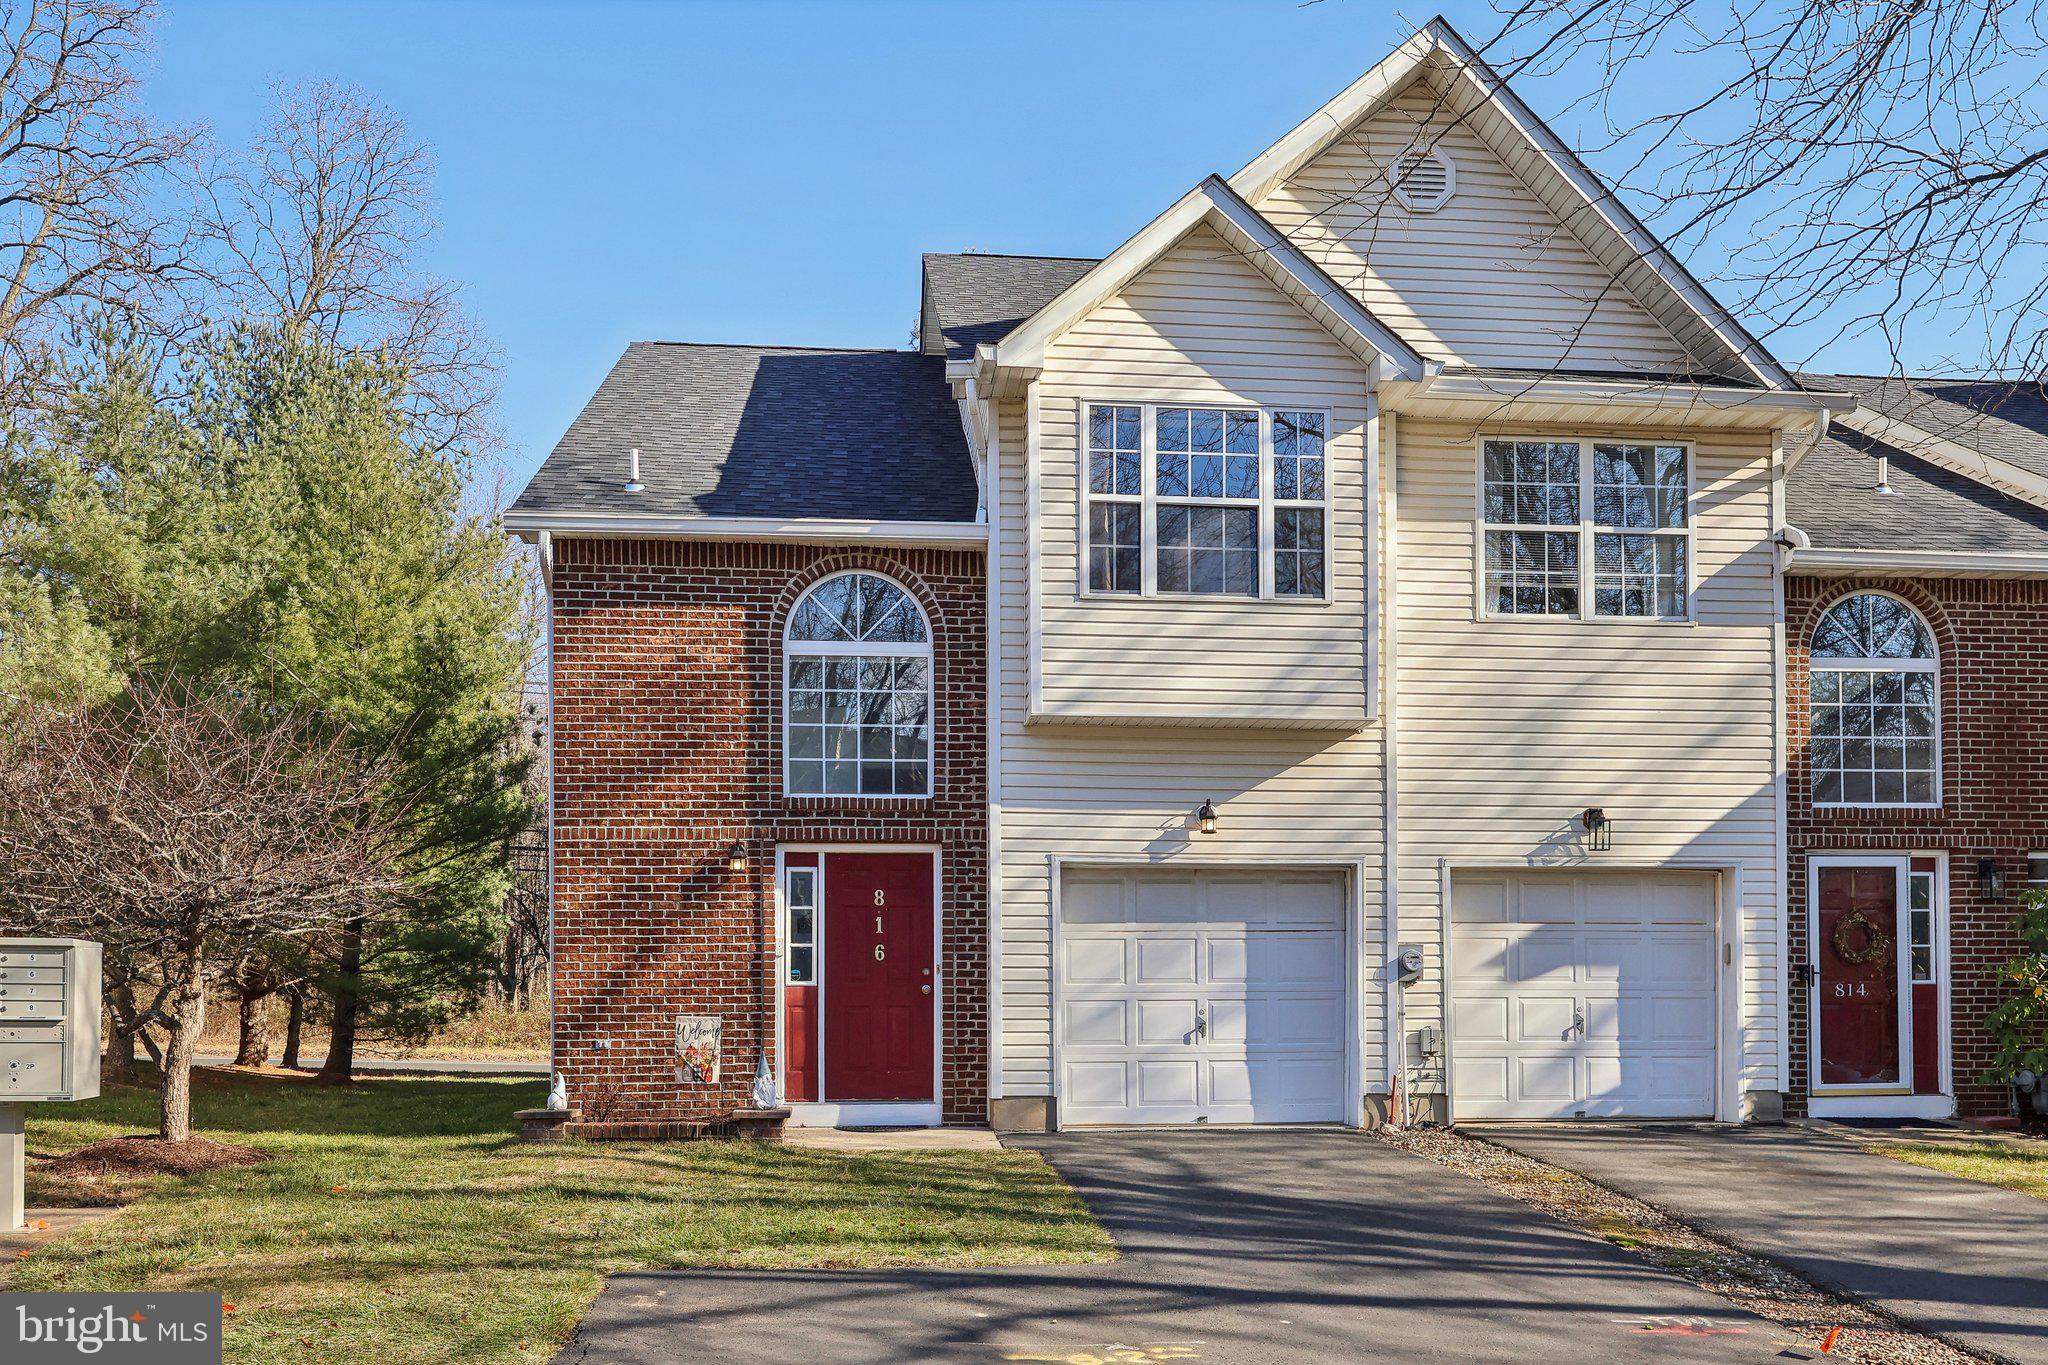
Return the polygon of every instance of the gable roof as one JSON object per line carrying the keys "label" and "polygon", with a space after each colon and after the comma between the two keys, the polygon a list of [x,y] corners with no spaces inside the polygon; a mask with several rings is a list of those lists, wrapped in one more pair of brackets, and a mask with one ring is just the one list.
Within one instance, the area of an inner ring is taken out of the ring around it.
{"label": "gable roof", "polygon": [[[1814,549],[1937,553],[2048,554],[2048,511],[1999,491],[1966,475],[1919,458],[1897,446],[1836,426],[1786,477],[1786,504],[1789,521],[1803,532]],[[1877,493],[1877,457],[1888,459],[1886,479],[1891,493]]]}
{"label": "gable roof", "polygon": [[1732,314],[1725,310],[1592,171],[1538,118],[1447,22],[1438,17],[1230,178],[1230,184],[1249,201],[1258,202],[1416,80],[1427,79],[1444,93],[1446,107],[1523,180],[1558,220],[1692,354],[1718,376],[1781,390],[1797,387],[1790,374]]}
{"label": "gable roof", "polygon": [[924,352],[956,359],[971,357],[977,344],[995,341],[1035,313],[1096,264],[1099,258],[927,253],[923,258],[925,334],[922,339]]}
{"label": "gable roof", "polygon": [[1050,301],[994,344],[991,359],[999,370],[1030,371],[1042,365],[1046,346],[1173,248],[1194,226],[1205,223],[1362,360],[1384,362],[1396,378],[1419,379],[1439,369],[1372,313],[1221,178],[1212,174],[1104,259],[1091,266]]}
{"label": "gable roof", "polygon": [[[548,512],[609,513],[649,516],[940,522],[973,522],[977,507],[977,484],[959,413],[945,379],[942,359],[910,352],[639,342],[630,345],[507,513],[510,521]],[[640,448],[643,492],[625,492],[628,450]]]}

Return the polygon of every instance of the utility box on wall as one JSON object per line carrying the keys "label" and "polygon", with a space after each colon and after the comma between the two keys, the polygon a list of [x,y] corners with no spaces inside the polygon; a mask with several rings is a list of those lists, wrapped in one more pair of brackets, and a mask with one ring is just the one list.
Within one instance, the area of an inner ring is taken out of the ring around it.
{"label": "utility box on wall", "polygon": [[101,946],[98,942],[70,939],[0,938],[0,1105],[28,1102],[84,1100],[100,1094]]}

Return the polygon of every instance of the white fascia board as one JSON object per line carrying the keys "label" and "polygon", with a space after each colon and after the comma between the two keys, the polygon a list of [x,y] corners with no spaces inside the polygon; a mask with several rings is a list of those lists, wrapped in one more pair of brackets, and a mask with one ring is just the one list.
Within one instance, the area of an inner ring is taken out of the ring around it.
{"label": "white fascia board", "polygon": [[2048,577],[2048,554],[2029,552],[1900,550],[1798,548],[1786,552],[1786,573],[1807,576],[1858,574],[1882,575],[1889,574],[1943,577],[1992,577],[2025,578]]}
{"label": "white fascia board", "polygon": [[1775,389],[1797,389],[1791,374],[1716,300],[1618,198],[1513,91],[1444,19],[1433,18],[1423,29],[1435,40],[1439,54],[1450,59],[1481,95],[1581,198],[1600,224],[1647,264],[1658,279],[1759,381]]}
{"label": "white fascia board", "polygon": [[1034,372],[1043,366],[1046,348],[1066,330],[1116,294],[1205,220],[1257,248],[1246,254],[1256,268],[1277,267],[1326,311],[1302,305],[1305,312],[1346,341],[1354,341],[1381,357],[1390,373],[1421,379],[1429,363],[1332,280],[1223,181],[1212,174],[1038,311],[978,356],[977,374],[985,381],[995,381],[1004,372]]}
{"label": "white fascia board", "polygon": [[1775,389],[1797,388],[1789,372],[1717,301],[1476,53],[1441,17],[1430,20],[1410,39],[1230,178],[1231,187],[1255,204],[1343,136],[1348,129],[1392,99],[1433,60],[1470,82],[1475,97],[1489,106],[1574,191],[1592,215],[1590,223],[1612,235],[1644,262],[1675,299],[1761,382]]}
{"label": "white fascia board", "polygon": [[1260,201],[1343,135],[1355,122],[1382,107],[1410,83],[1436,46],[1438,40],[1427,25],[1229,178],[1230,187],[1249,201]]}
{"label": "white fascia board", "polygon": [[1867,407],[1859,406],[1837,419],[1841,425],[2040,508],[2048,509],[2048,478],[1997,457],[1973,449]]}
{"label": "white fascia board", "polygon": [[1388,404],[1399,410],[1403,398],[1512,404],[1517,401],[1565,404],[1605,404],[1697,412],[1701,409],[1784,411],[1808,420],[1813,414],[1845,411],[1855,405],[1852,395],[1802,390],[1752,389],[1710,384],[1692,384],[1647,378],[1641,381],[1622,379],[1441,373],[1421,383],[1392,385],[1387,391]]}
{"label": "white fascia board", "polygon": [[[1379,372],[1390,378],[1416,380],[1441,370],[1440,363],[1429,361],[1370,311],[1220,177],[1212,175],[1203,182],[1216,216],[1255,249],[1245,253],[1262,271],[1269,265],[1280,271],[1334,318],[1341,330],[1379,360]],[[1330,319],[1317,318],[1328,329]]]}
{"label": "white fascia board", "polygon": [[873,521],[846,519],[790,519],[688,516],[607,512],[509,511],[501,516],[505,531],[529,540],[542,531],[556,536],[617,537],[914,546],[984,545],[988,537],[986,524],[961,522]]}

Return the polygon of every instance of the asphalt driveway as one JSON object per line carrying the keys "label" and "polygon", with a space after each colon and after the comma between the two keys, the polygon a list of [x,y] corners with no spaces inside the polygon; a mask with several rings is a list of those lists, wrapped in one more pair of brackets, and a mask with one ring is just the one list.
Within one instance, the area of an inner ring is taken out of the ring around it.
{"label": "asphalt driveway", "polygon": [[1352,1132],[1301,1129],[1101,1132],[1030,1139],[1081,1194],[1123,1251],[1117,1264],[971,1271],[644,1272],[613,1276],[560,1360],[610,1365],[705,1360],[832,1362],[951,1360],[1290,1362],[1374,1358],[1407,1361],[1753,1361],[1781,1357],[1791,1341],[1780,1329],[1455,1173]]}
{"label": "asphalt driveway", "polygon": [[1704,1230],[1979,1353],[2020,1361],[2048,1362],[2048,1202],[1872,1154],[1843,1137],[1799,1127],[1605,1123],[1477,1126],[1471,1132],[1666,1210]]}

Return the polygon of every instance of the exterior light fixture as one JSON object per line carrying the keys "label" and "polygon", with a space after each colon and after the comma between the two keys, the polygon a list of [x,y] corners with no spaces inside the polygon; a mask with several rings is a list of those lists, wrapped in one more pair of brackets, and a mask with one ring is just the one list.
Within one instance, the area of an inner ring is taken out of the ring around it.
{"label": "exterior light fixture", "polygon": [[644,485],[641,480],[640,465],[640,449],[636,447],[628,449],[628,478],[623,487],[625,492],[632,493],[644,492]]}
{"label": "exterior light fixture", "polygon": [[1205,800],[1197,812],[1197,823],[1200,833],[1211,836],[1217,832],[1218,814],[1211,800]]}
{"label": "exterior light fixture", "polygon": [[1589,807],[1581,813],[1580,819],[1586,834],[1586,846],[1593,851],[1608,851],[1612,849],[1613,823],[1602,807]]}
{"label": "exterior light fixture", "polygon": [[2004,869],[1996,858],[1987,856],[1979,859],[1977,867],[1980,884],[1986,899],[1993,902],[2003,902],[2006,898],[2006,879]]}
{"label": "exterior light fixture", "polygon": [[749,857],[745,844],[736,840],[727,851],[727,865],[730,872],[743,873],[747,871],[749,866]]}

